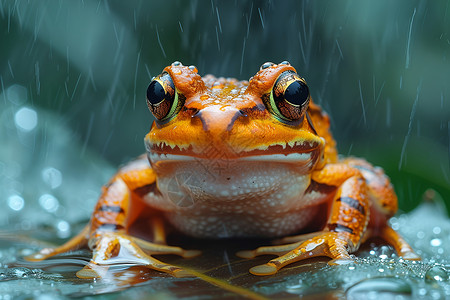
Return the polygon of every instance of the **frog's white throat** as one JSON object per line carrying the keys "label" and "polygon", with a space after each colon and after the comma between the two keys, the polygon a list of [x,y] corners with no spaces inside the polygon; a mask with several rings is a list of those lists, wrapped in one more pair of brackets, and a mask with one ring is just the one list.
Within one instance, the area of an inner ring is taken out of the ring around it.
{"label": "frog's white throat", "polygon": [[[318,199],[310,199],[304,196],[310,182],[309,172],[311,167],[308,163],[277,162],[273,161],[263,163],[257,160],[234,160],[224,161],[198,160],[187,161],[181,160],[166,160],[151,164],[157,175],[157,186],[159,195],[150,194],[143,198],[152,205],[151,206],[164,211],[171,223],[180,230],[188,234],[201,237],[216,237],[220,235],[221,225],[227,228],[226,235],[235,236],[246,236],[263,235],[262,226],[263,221],[272,224],[279,223],[286,214],[295,214],[303,207],[308,206]],[[307,220],[305,216],[294,222],[292,226],[301,228]],[[230,232],[232,226],[238,227],[237,232]],[[284,228],[290,232],[296,228]],[[277,232],[273,235],[278,235],[286,232]],[[244,219],[246,224],[240,224]],[[199,223],[206,224],[200,227]],[[246,226],[245,231],[242,226]]]}

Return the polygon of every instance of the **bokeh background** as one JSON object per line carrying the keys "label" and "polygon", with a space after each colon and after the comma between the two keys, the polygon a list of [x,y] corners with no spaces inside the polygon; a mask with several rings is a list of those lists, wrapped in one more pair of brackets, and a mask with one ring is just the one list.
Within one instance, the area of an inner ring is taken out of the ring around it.
{"label": "bokeh background", "polygon": [[308,82],[314,100],[329,113],[339,152],[345,155],[360,156],[384,168],[391,177],[399,196],[400,209],[407,211],[417,206],[426,188],[435,188],[450,204],[450,1],[443,1],[136,1],[17,1],[0,1],[0,203],[1,209],[0,226],[28,228],[43,220],[56,228],[62,237],[69,235],[72,221],[89,217],[100,187],[119,165],[144,152],[143,139],[153,120],[145,105],[145,91],[152,77],[158,75],[165,66],[177,60],[186,65],[196,65],[202,74],[249,79],[265,61],[280,62],[287,59]]}

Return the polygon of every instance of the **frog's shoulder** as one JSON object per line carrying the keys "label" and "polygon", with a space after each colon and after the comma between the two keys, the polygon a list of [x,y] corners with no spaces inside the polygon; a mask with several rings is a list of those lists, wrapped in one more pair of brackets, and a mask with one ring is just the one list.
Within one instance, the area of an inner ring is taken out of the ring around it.
{"label": "frog's shoulder", "polygon": [[324,138],[326,142],[324,154],[325,158],[325,163],[332,163],[337,162],[338,158],[336,147],[336,143],[334,139],[330,130],[330,120],[328,115],[320,106],[316,104],[311,100],[309,104],[308,111],[309,118],[310,118],[315,130],[320,137]]}

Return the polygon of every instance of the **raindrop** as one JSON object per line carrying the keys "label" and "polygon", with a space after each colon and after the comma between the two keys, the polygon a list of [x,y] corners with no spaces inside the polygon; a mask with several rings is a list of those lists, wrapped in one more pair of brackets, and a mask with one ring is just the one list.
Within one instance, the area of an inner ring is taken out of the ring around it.
{"label": "raindrop", "polygon": [[441,228],[437,226],[433,228],[433,233],[436,234],[440,234],[441,232]]}
{"label": "raindrop", "polygon": [[348,299],[394,299],[394,297],[402,295],[406,296],[412,294],[412,289],[410,285],[406,282],[399,279],[387,278],[378,278],[374,279],[363,280],[357,283],[348,289],[346,293]]}
{"label": "raindrop", "polygon": [[414,116],[415,118],[416,109],[419,98],[419,94],[421,89],[421,85],[422,81],[421,81],[418,86],[416,92],[416,97],[413,104],[411,111],[409,122],[408,130],[404,140],[402,148],[399,162],[398,167],[400,169],[403,163],[403,161],[407,144],[412,131]]}
{"label": "raindrop", "polygon": [[161,50],[164,57],[165,58],[167,57],[165,51],[161,42],[159,34],[158,28],[156,25],[156,31],[158,43],[159,45]]}
{"label": "raindrop", "polygon": [[54,189],[58,187],[62,184],[62,173],[57,169],[52,167],[48,167],[48,168],[43,169],[41,175],[44,182],[50,186],[50,188]]}
{"label": "raindrop", "polygon": [[435,266],[431,268],[425,273],[425,281],[429,283],[446,281],[449,279],[449,275],[447,273],[446,269],[440,266]]}
{"label": "raindrop", "polygon": [[261,10],[262,9],[258,8],[259,15],[262,27],[264,30],[264,22]]}
{"label": "raindrop", "polygon": [[30,108],[27,107],[23,107],[17,111],[14,117],[15,123],[18,128],[23,131],[28,132],[32,130],[37,126],[38,118],[36,111]]}
{"label": "raindrop", "polygon": [[71,229],[70,225],[67,221],[63,220],[62,220],[58,222],[56,226],[57,230],[57,234],[59,238],[65,238],[69,237],[71,233]]}
{"label": "raindrop", "polygon": [[52,213],[57,211],[59,204],[58,200],[52,195],[48,194],[43,194],[38,200],[40,205],[47,211]]}
{"label": "raindrop", "polygon": [[442,245],[442,240],[438,238],[435,238],[430,241],[430,245],[434,247],[438,247]]}
{"label": "raindrop", "polygon": [[6,93],[7,95],[8,100],[12,103],[17,105],[21,105],[27,101],[27,92],[26,88],[20,85],[16,84],[14,84],[8,88]]}
{"label": "raindrop", "polygon": [[222,33],[222,29],[220,17],[218,9],[218,7],[216,7],[216,12],[218,23],[220,33]]}
{"label": "raindrop", "polygon": [[40,75],[39,62],[36,62],[35,65],[35,69],[36,85],[36,91],[37,95],[40,95]]}
{"label": "raindrop", "polygon": [[412,29],[416,12],[416,8],[414,8],[414,11],[410,21],[408,36],[407,42],[406,57],[405,68],[407,69],[409,68],[410,60],[410,51],[411,37]]}
{"label": "raindrop", "polygon": [[19,211],[23,209],[25,203],[23,198],[21,196],[17,195],[11,195],[8,199],[8,205],[11,209],[15,211]]}
{"label": "raindrop", "polygon": [[361,82],[362,81],[358,80],[359,89],[361,105],[362,107],[362,112],[364,124],[367,125],[366,114],[365,110],[364,101],[362,93]]}

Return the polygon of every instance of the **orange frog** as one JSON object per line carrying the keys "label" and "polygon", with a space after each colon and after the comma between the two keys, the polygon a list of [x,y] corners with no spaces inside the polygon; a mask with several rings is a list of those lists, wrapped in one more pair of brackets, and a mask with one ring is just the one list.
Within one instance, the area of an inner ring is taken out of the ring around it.
{"label": "orange frog", "polygon": [[[104,188],[90,222],[80,233],[65,244],[56,248],[46,248],[26,258],[33,262],[88,245],[93,252],[92,260],[85,268],[77,273],[79,277],[88,277],[89,270],[117,262],[135,263],[176,276],[187,276],[189,271],[154,259],[153,254],[175,254],[184,257],[197,256],[200,252],[167,245],[165,232],[168,224],[184,234],[200,238],[252,237],[281,238],[281,245],[263,247],[237,253],[239,257],[252,258],[258,255],[269,254],[279,256],[265,264],[251,268],[250,272],[257,275],[275,274],[282,267],[297,261],[318,256],[331,257],[331,265],[352,261],[351,255],[368,237],[377,236],[383,238],[405,259],[420,259],[409,246],[386,222],[397,211],[397,198],[388,178],[381,169],[359,158],[339,158],[329,128],[329,118],[311,99],[308,87],[305,81],[288,62],[263,64],[258,73],[248,81],[220,78],[209,75],[202,78],[195,67],[175,62],[152,80],[147,91],[147,105],[156,119],[145,139],[147,153],[121,168]],[[130,226],[138,220],[148,226],[150,242],[130,235]]]}

